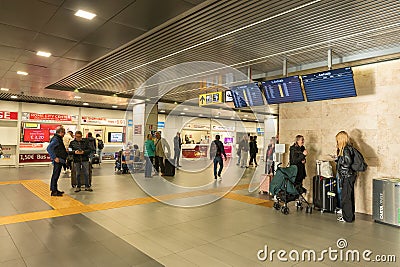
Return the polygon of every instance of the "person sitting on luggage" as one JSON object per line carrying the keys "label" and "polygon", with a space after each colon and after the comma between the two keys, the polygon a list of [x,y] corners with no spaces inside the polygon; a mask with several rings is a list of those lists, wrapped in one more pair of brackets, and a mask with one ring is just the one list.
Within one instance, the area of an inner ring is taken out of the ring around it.
{"label": "person sitting on luggage", "polygon": [[[295,139],[295,143],[291,146],[290,147],[290,165],[296,165],[297,167],[297,175],[295,181],[296,186],[304,191],[303,187],[302,186],[304,178],[305,180],[306,174],[306,170],[305,165],[306,161],[306,157],[308,153],[304,146],[304,137],[301,135],[297,135]],[[300,194],[304,192],[299,192]]]}
{"label": "person sitting on luggage", "polygon": [[133,146],[133,150],[131,151],[131,155],[133,155],[133,162],[138,162],[142,161],[140,159],[140,152],[139,148],[137,144],[136,144]]}
{"label": "person sitting on luggage", "polygon": [[76,174],[75,176],[77,180],[77,186],[75,192],[81,191],[81,181],[80,177],[82,171],[83,172],[85,184],[85,191],[93,191],[89,179],[89,171],[90,165],[89,160],[89,156],[91,152],[91,149],[87,140],[82,138],[82,131],[76,131],[74,140],[70,142],[69,150],[69,154],[73,155],[74,170]]}

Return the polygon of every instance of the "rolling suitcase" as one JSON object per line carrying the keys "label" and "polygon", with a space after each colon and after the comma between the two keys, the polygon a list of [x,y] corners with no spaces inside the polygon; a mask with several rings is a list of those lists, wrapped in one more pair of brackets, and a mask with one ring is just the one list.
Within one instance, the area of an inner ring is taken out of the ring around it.
{"label": "rolling suitcase", "polygon": [[92,159],[91,163],[92,165],[96,164],[100,164],[100,159],[99,155],[95,154]]}
{"label": "rolling suitcase", "polygon": [[266,174],[262,174],[261,179],[261,181],[259,189],[259,193],[262,194],[269,194],[269,191],[270,183],[272,179],[272,175]]}
{"label": "rolling suitcase", "polygon": [[317,175],[313,177],[313,201],[314,207],[318,209],[322,212],[335,212],[337,204],[337,186],[335,178],[326,178]]}
{"label": "rolling suitcase", "polygon": [[[76,163],[72,162],[71,169],[71,186],[74,187],[72,188],[77,187],[78,184],[75,169],[75,164]],[[92,184],[92,171],[91,164],[89,164],[89,186],[93,185]],[[82,186],[86,185],[85,184],[84,176],[82,172],[81,173],[80,177],[81,185]]]}
{"label": "rolling suitcase", "polygon": [[174,163],[174,160],[172,159],[167,159],[164,161],[165,169],[164,176],[174,176],[175,174],[175,167],[173,163]]}

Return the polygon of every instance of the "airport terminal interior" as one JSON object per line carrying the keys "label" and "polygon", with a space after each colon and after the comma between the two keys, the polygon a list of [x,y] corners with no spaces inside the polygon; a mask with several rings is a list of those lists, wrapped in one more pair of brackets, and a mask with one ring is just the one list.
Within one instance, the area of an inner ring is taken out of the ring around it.
{"label": "airport terminal interior", "polygon": [[[56,267],[67,266],[399,266],[400,256],[400,113],[400,2],[396,0],[371,1],[367,0],[246,1],[242,0],[1,0],[0,8],[0,266]],[[351,164],[345,174],[342,169],[347,148],[340,150],[343,136],[349,137]],[[51,185],[53,171],[65,153],[66,163],[59,176],[57,191]],[[89,175],[77,174],[80,165]],[[294,162],[294,153],[299,153],[299,161]]]}

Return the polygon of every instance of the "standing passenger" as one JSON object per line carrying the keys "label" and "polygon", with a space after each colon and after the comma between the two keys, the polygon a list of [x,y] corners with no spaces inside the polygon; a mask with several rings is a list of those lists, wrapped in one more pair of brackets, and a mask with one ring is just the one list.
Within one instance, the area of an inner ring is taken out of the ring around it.
{"label": "standing passenger", "polygon": [[103,162],[102,161],[102,151],[104,148],[104,143],[102,139],[100,134],[97,133],[96,136],[96,146],[97,148],[96,153],[99,157],[99,163]]}
{"label": "standing passenger", "polygon": [[177,168],[182,166],[179,163],[179,161],[181,150],[182,141],[180,137],[180,133],[178,131],[173,141],[174,141],[174,163]]}
{"label": "standing passenger", "polygon": [[91,152],[91,149],[89,145],[88,140],[82,139],[82,131],[76,131],[75,136],[75,140],[71,141],[70,146],[71,150],[69,152],[74,158],[74,164],[77,181],[77,187],[74,192],[81,192],[81,181],[80,176],[81,172],[83,172],[85,184],[85,191],[93,191],[89,179],[89,171],[90,165],[89,160],[89,156]]}
{"label": "standing passenger", "polygon": [[90,162],[92,162],[93,157],[96,152],[96,141],[91,132],[90,131],[87,135],[87,139],[89,144],[89,147],[91,151],[89,157]]}
{"label": "standing passenger", "polygon": [[241,148],[241,168],[248,168],[247,164],[249,148],[248,136],[246,135],[244,135],[242,140],[240,145],[239,145]]}
{"label": "standing passenger", "polygon": [[253,165],[253,159],[254,161],[255,167],[259,166],[258,165],[256,160],[257,152],[258,154],[257,140],[256,142],[257,137],[255,136],[251,136],[250,139],[250,144],[249,142],[250,150],[250,158],[249,165]]}
{"label": "standing passenger", "polygon": [[147,139],[145,142],[145,148],[144,155],[146,160],[145,171],[145,177],[147,178],[151,178],[152,176],[152,170],[154,162],[155,152],[156,149],[153,140],[153,136],[150,134],[147,135]]}
{"label": "standing passenger", "polygon": [[290,156],[289,154],[290,161],[290,165],[296,165],[297,167],[297,175],[295,181],[296,185],[302,186],[302,183],[306,176],[306,170],[305,165],[306,161],[306,157],[308,153],[304,146],[304,137],[301,135],[297,135],[295,139],[295,143],[291,146],[290,147]]}
{"label": "standing passenger", "polygon": [[[156,147],[155,154],[155,168],[158,173],[161,169],[161,175],[163,176],[165,172],[165,166],[164,162],[165,158],[169,159],[170,153],[170,148],[167,141],[163,138],[161,136],[161,132],[157,131],[156,133],[156,137],[155,146]],[[168,152],[165,151],[168,150]]]}
{"label": "standing passenger", "polygon": [[354,160],[354,155],[353,148],[350,143],[350,139],[348,135],[345,131],[341,131],[336,135],[337,149],[337,172],[339,175],[339,187],[341,187],[341,199],[342,215],[337,218],[338,221],[343,222],[353,222],[355,219],[355,209],[354,190],[354,186],[356,179],[357,173],[352,170],[351,166]]}
{"label": "standing passenger", "polygon": [[51,178],[50,188],[51,192],[51,196],[62,196],[64,192],[58,190],[58,185],[57,185],[63,164],[65,164],[68,155],[63,142],[63,138],[65,134],[65,129],[61,126],[55,130],[56,132],[47,148],[47,151],[49,154],[53,164],[53,170]]}

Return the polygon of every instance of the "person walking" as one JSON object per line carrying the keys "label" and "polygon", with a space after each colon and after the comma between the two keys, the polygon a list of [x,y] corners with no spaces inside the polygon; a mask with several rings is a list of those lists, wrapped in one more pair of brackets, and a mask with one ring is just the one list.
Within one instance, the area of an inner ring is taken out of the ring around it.
{"label": "person walking", "polygon": [[250,156],[249,165],[253,166],[253,160],[256,168],[258,165],[256,159],[256,158],[258,151],[257,140],[256,142],[257,136],[251,136],[250,139],[249,148],[250,146]]}
{"label": "person walking", "polygon": [[52,161],[53,168],[50,185],[51,196],[62,196],[64,192],[58,190],[58,180],[61,173],[62,166],[66,163],[66,160],[68,155],[63,142],[63,138],[65,134],[65,129],[61,126],[56,129],[56,133],[52,138],[47,148],[47,152],[48,152]]}
{"label": "person walking", "polygon": [[346,131],[341,131],[336,135],[337,151],[337,172],[339,176],[339,184],[338,186],[341,190],[341,197],[340,204],[342,208],[342,215],[336,219],[340,222],[353,222],[355,219],[355,205],[354,190],[354,186],[356,179],[357,173],[351,167],[354,161],[354,154],[352,145],[351,145],[349,136]]}
{"label": "person walking", "polygon": [[[163,176],[165,172],[165,167],[164,160],[169,157],[171,153],[169,144],[168,143],[165,139],[161,137],[161,132],[157,130],[156,134],[155,147],[156,148],[155,153],[155,167],[157,174],[160,170],[161,172],[162,177]],[[165,151],[167,150],[168,152]]]}
{"label": "person walking", "polygon": [[75,192],[81,192],[81,181],[80,176],[83,171],[85,186],[85,191],[93,191],[91,184],[89,180],[90,165],[89,161],[89,157],[91,150],[88,140],[82,139],[82,131],[76,131],[75,135],[75,139],[70,143],[70,149],[69,154],[73,155],[74,169],[77,181],[77,186]]}
{"label": "person walking", "polygon": [[180,137],[180,132],[177,132],[175,137],[174,138],[173,143],[174,141],[174,163],[177,168],[182,167],[179,163],[180,155],[181,151],[182,141]]}
{"label": "person walking", "polygon": [[[211,158],[213,158],[214,168],[214,179],[217,180],[222,180],[221,175],[224,165],[223,167],[223,163],[222,154],[224,157],[226,162],[227,158],[227,157],[225,152],[223,143],[220,140],[220,135],[216,135],[214,140],[211,145],[210,154]],[[218,163],[220,166],[218,172],[217,171]]]}
{"label": "person walking", "polygon": [[96,153],[99,157],[99,165],[102,161],[102,151],[104,148],[104,143],[102,139],[100,134],[97,133],[96,136]]}
{"label": "person walking", "polygon": [[90,151],[89,159],[91,163],[93,158],[96,151],[96,140],[93,136],[91,132],[90,131],[87,135],[87,140],[89,145]]}
{"label": "person walking", "polygon": [[240,145],[239,145],[241,148],[241,162],[240,167],[243,168],[248,168],[247,164],[248,158],[249,146],[248,137],[249,136],[245,135],[242,140]]}
{"label": "person walking", "polygon": [[144,146],[145,147],[144,156],[146,161],[145,164],[145,177],[147,178],[151,178],[152,176],[152,170],[154,162],[155,152],[156,148],[153,140],[153,136],[151,134],[147,134],[147,139]]}

